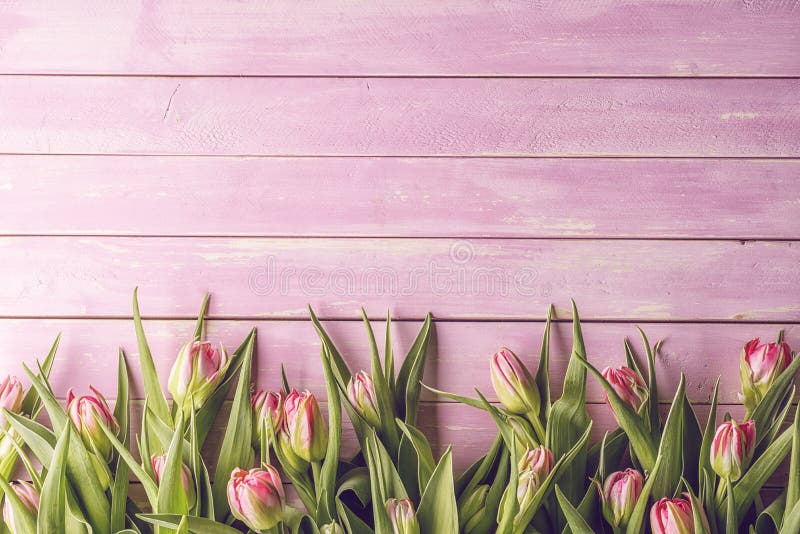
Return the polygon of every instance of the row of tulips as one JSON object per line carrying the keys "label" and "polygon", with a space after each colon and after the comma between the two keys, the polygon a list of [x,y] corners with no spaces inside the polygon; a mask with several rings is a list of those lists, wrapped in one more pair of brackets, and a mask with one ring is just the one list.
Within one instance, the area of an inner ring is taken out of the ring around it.
{"label": "row of tulips", "polygon": [[[145,399],[140,429],[132,432],[127,358],[120,349],[115,408],[94,387],[80,397],[69,391],[65,408],[57,400],[48,380],[59,341],[34,368],[24,367],[31,387],[27,392],[20,381],[10,376],[0,383],[0,488],[3,499],[3,533],[128,533],[411,534],[645,533],[799,532],[800,528],[800,418],[787,427],[795,397],[793,378],[800,365],[785,342],[763,343],[756,339],[743,346],[740,366],[744,420],[738,423],[725,413],[718,427],[716,387],[706,425],[701,425],[681,380],[665,419],[660,412],[655,360],[658,351],[640,330],[646,358],[642,366],[627,339],[623,344],[625,365],[598,371],[588,360],[577,311],[573,306],[573,345],[560,399],[552,399],[549,377],[551,320],[547,319],[536,372],[532,372],[509,348],[502,348],[488,360],[491,380],[498,404],[490,403],[479,390],[475,399],[425,387],[423,375],[432,326],[429,316],[402,362],[395,362],[388,316],[382,355],[368,319],[364,316],[371,368],[353,373],[312,310],[311,319],[321,341],[321,362],[326,381],[327,415],[313,393],[293,388],[284,372],[280,391],[251,391],[255,329],[233,353],[204,339],[208,297],[204,300],[193,334],[177,355],[167,383],[171,403],[161,389],[134,293],[133,310]],[[464,473],[455,478],[449,448],[438,458],[416,422],[421,388],[489,413],[499,431],[490,449]],[[592,423],[586,410],[586,385],[589,375],[601,384],[619,427],[590,445]],[[769,504],[763,503],[759,491],[788,455],[790,459],[787,489]],[[344,411],[361,447],[355,457],[340,457]],[[212,452],[202,447],[213,425],[224,426],[222,443]],[[147,503],[136,503],[128,493],[132,479],[140,481]],[[234,393],[226,421],[216,421],[232,389]],[[284,484],[289,483],[301,506],[290,505]],[[38,422],[41,411],[47,412],[50,428]]]}

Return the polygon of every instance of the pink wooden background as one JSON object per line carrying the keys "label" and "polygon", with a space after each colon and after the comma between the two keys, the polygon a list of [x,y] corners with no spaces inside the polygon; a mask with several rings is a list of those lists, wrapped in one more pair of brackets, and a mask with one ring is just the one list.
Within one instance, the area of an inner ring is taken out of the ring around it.
{"label": "pink wooden background", "polygon": [[[191,320],[205,291],[213,291],[209,335],[234,347],[252,325],[258,326],[258,382],[277,388],[279,363],[284,360],[291,380],[324,396],[316,340],[304,307],[313,304],[354,368],[367,364],[366,340],[356,315],[361,304],[377,319],[392,311],[396,351],[405,352],[427,310],[437,319],[426,381],[440,388],[466,394],[475,386],[490,394],[485,360],[502,343],[534,363],[548,304],[555,304],[558,320],[569,321],[569,297],[576,297],[583,316],[590,360],[601,366],[622,362],[622,340],[640,323],[653,339],[665,339],[658,365],[664,384],[676,385],[680,371],[688,372],[688,394],[704,414],[715,378],[722,374],[721,401],[735,412],[739,347],[750,337],[773,338],[781,327],[794,348],[800,342],[800,3],[793,1],[632,0],[508,2],[407,1],[339,2],[202,2],[0,1],[0,371],[21,373],[20,361],[43,356],[57,331],[64,337],[52,378],[58,394],[92,384],[113,393],[117,345],[123,345],[135,369],[138,357],[131,318],[130,292],[138,284],[146,328],[163,379],[192,326]],[[487,446],[495,431],[488,416],[425,394],[422,426],[438,447],[455,442],[457,468],[463,468]],[[563,374],[569,349],[569,324],[555,324],[553,377]],[[613,424],[596,384],[590,382],[589,395],[599,431]]]}

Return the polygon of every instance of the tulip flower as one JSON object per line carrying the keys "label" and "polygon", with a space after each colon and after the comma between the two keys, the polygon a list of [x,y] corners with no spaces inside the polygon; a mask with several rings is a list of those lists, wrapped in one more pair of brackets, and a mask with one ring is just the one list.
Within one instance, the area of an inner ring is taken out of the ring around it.
{"label": "tulip flower", "polygon": [[[27,509],[36,517],[39,508],[40,500],[38,493],[32,484],[26,481],[10,481],[11,487]],[[15,524],[13,510],[8,499],[5,498],[3,508],[3,519],[8,529],[13,534],[31,534],[21,531]]]}
{"label": "tulip flower", "polygon": [[369,374],[364,371],[360,371],[351,377],[348,386],[348,397],[351,403],[356,410],[368,423],[374,427],[379,427],[381,423],[376,395],[372,378]]}
{"label": "tulip flower", "polygon": [[102,424],[109,428],[114,435],[119,434],[120,430],[119,425],[102,394],[94,388],[90,386],[92,394],[79,397],[75,397],[73,390],[69,390],[67,398],[67,412],[87,448],[95,453],[107,463],[111,459],[113,450],[112,444],[99,425]]}
{"label": "tulip flower", "polygon": [[643,488],[643,475],[638,471],[630,468],[623,471],[617,471],[607,477],[602,487],[601,494],[603,514],[609,524],[617,528],[622,528],[626,527]]}
{"label": "tulip flower", "polygon": [[323,525],[320,529],[320,534],[345,534],[345,533],[341,526],[334,521],[330,523]]}
{"label": "tulip flower", "polygon": [[282,521],[285,497],[281,479],[276,469],[270,465],[264,465],[262,469],[256,468],[246,471],[238,468],[234,469],[227,487],[227,496],[232,514],[238,519],[242,521],[251,529],[257,531],[269,530]]}
{"label": "tulip flower", "polygon": [[277,432],[280,430],[283,424],[283,409],[284,395],[282,391],[278,392],[268,392],[260,389],[252,398],[251,404],[253,409],[254,421],[253,428],[255,429],[254,440],[258,444],[261,437],[262,425],[268,424],[271,419],[272,428]]}
{"label": "tulip flower", "polygon": [[[650,515],[651,529],[653,534],[695,534],[692,504],[688,496],[685,493],[683,498],[663,498],[654,503],[651,508]],[[700,513],[705,528],[702,532],[709,532],[708,522],[704,512],[701,508]]]}
{"label": "tulip flower", "polygon": [[[195,505],[196,499],[196,495],[194,479],[191,472],[187,466],[181,463],[181,481],[189,509]],[[160,485],[163,475],[164,469],[166,465],[167,455],[151,455],[151,464],[156,483]]]}
{"label": "tulip flower", "polygon": [[[12,413],[18,413],[21,409],[24,396],[24,389],[20,381],[15,376],[6,376],[0,383],[0,408],[5,409]],[[0,409],[0,428],[5,429],[9,427],[5,414]]]}
{"label": "tulip flower", "polygon": [[485,484],[476,486],[459,504],[458,511],[460,533],[471,534],[476,527],[482,522],[486,514],[486,510],[485,505],[490,486]]}
{"label": "tulip flower", "polygon": [[524,453],[518,465],[518,474],[517,499],[521,508],[524,508],[530,503],[540,486],[544,481],[553,469],[554,461],[552,453],[549,449],[543,446],[539,446]]}
{"label": "tulip flower", "polygon": [[285,430],[288,436],[288,442],[293,452],[301,458],[309,462],[321,461],[325,457],[328,441],[328,430],[318,403],[313,394],[306,390],[300,393],[293,389],[284,402]]}
{"label": "tulip flower", "polygon": [[400,499],[390,498],[386,503],[386,510],[393,528],[393,534],[419,534],[420,530],[418,521],[416,517],[415,509],[412,501],[408,499]]}
{"label": "tulip flower", "polygon": [[756,442],[756,428],[753,419],[739,425],[731,420],[723,423],[718,427],[714,436],[710,452],[712,468],[720,477],[728,479],[732,482],[738,480],[747,468],[753,453]]}
{"label": "tulip flower", "polygon": [[282,466],[286,469],[292,469],[298,472],[304,472],[308,469],[309,465],[308,461],[297,455],[292,447],[291,441],[287,431],[283,428],[277,435],[277,442],[274,446],[282,451]]}
{"label": "tulip flower", "polygon": [[182,347],[173,365],[168,382],[168,389],[177,405],[181,407],[187,417],[191,409],[199,409],[213,393],[221,382],[225,379],[226,373],[231,361],[223,345],[214,348],[211,342],[205,341],[192,341]]}
{"label": "tulip flower", "polygon": [[514,414],[538,416],[540,407],[540,399],[538,389],[534,380],[526,368],[513,352],[506,348],[502,348],[490,358],[490,368],[492,384],[498,398],[506,409]]}
{"label": "tulip flower", "polygon": [[741,397],[748,412],[752,412],[764,396],[778,376],[788,367],[792,359],[792,352],[786,342],[761,344],[758,337],[745,344],[741,354],[740,369],[740,378],[742,389]]}
{"label": "tulip flower", "polygon": [[[647,394],[647,390],[640,376],[632,369],[624,366],[616,369],[608,367],[603,370],[602,375],[608,381],[620,398],[634,410],[638,411]],[[608,401],[606,396],[606,403]]]}

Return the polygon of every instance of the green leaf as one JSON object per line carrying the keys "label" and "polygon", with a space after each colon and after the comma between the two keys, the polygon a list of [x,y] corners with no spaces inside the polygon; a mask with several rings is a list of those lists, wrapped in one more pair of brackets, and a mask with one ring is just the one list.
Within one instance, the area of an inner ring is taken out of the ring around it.
{"label": "green leaf", "polygon": [[555,487],[555,493],[560,507],[566,518],[567,523],[573,534],[593,534],[594,530],[588,525],[580,513],[569,501],[563,493],[557,484]]}
{"label": "green leaf", "polygon": [[326,387],[328,399],[328,424],[329,430],[326,454],[321,469],[320,489],[325,490],[319,493],[325,499],[318,499],[317,521],[327,523],[335,518],[335,507],[336,481],[341,443],[342,421],[341,407],[339,391],[330,365],[330,361],[325,353],[325,347],[321,349],[323,370],[326,381]]}
{"label": "green leaf", "polygon": [[422,496],[417,514],[421,532],[431,533],[458,532],[458,514],[454,491],[454,483],[452,467],[452,458],[451,449],[448,447],[435,469]]}
{"label": "green leaf", "polygon": [[161,513],[175,513],[183,515],[189,513],[189,508],[182,482],[183,449],[185,426],[181,410],[176,413],[176,428],[168,450],[163,472],[158,489],[158,502],[157,511]]}
{"label": "green leaf", "polygon": [[181,522],[185,517],[188,525],[189,532],[196,534],[241,534],[240,531],[224,524],[220,523],[204,518],[189,516],[183,516],[178,514],[138,514],[139,518],[148,523],[169,528],[176,529]]}
{"label": "green leaf", "polygon": [[417,484],[421,491],[426,487],[435,469],[435,463],[431,447],[427,439],[423,433],[413,426],[403,423],[400,419],[396,419],[397,424],[416,453],[417,467]]}
{"label": "green leaf", "polygon": [[144,331],[138,303],[138,286],[133,293],[133,309],[134,323],[139,353],[139,358],[145,396],[151,404],[152,411],[163,421],[171,425],[173,421],[171,417],[167,401],[162,391],[161,386],[149,346]]}
{"label": "green leaf", "polygon": [[66,465],[72,425],[66,425],[56,445],[52,460],[42,488],[37,534],[63,534],[66,517]]}
{"label": "green leaf", "polygon": [[702,439],[698,462],[698,474],[701,480],[705,474],[713,481],[716,473],[712,469],[710,456],[711,448],[716,430],[716,424],[719,384],[719,377],[716,381],[712,397],[709,414],[705,430]]}
{"label": "green leaf", "polygon": [[395,458],[399,445],[400,438],[394,421],[395,417],[393,401],[380,359],[374,334],[369,320],[364,309],[361,309],[362,319],[368,336],[371,360],[371,370],[381,423],[379,433],[386,445],[391,456]]}
{"label": "green leaf", "polygon": [[516,459],[518,455],[514,441],[509,448],[510,452],[509,459],[509,471],[511,474],[509,477],[509,483],[501,501],[499,509],[497,522],[498,526],[495,534],[513,534],[514,530],[514,520],[519,510],[517,498],[518,482]]}
{"label": "green leaf", "polygon": [[780,534],[795,534],[800,531],[800,501],[798,501],[789,509],[787,514],[784,517],[783,523],[780,530]]}
{"label": "green leaf", "polygon": [[549,384],[550,339],[551,324],[553,309],[552,304],[548,310],[542,343],[540,353],[540,357],[535,379],[541,400],[540,419],[543,427],[546,427],[547,420],[551,409],[551,400]]}
{"label": "green leaf", "polygon": [[626,529],[626,534],[641,534],[644,530],[644,520],[648,510],[648,505],[654,482],[660,469],[661,463],[661,457],[657,457],[652,470],[649,475],[644,485],[641,493],[635,505]]}
{"label": "green leaf", "polygon": [[385,329],[384,358],[384,367],[385,365],[384,375],[388,383],[390,392],[392,393],[393,399],[396,392],[396,384],[395,369],[394,356],[391,337],[391,314],[389,310],[387,310]]}
{"label": "green leaf", "polygon": [[374,431],[370,430],[367,436],[364,452],[367,465],[369,469],[375,527],[376,533],[391,532],[388,516],[385,509],[385,504],[389,498],[403,499],[409,497],[398,473],[390,457]]}
{"label": "green leaf", "polygon": [[[780,401],[784,398],[787,391],[790,387],[795,375],[800,369],[800,358],[795,357],[786,369],[777,378],[754,410],[751,419],[755,421],[756,429],[760,431],[765,428],[769,428],[774,419],[779,406]],[[761,435],[757,432],[756,440],[758,445],[767,436],[767,432],[761,432]]]}
{"label": "green leaf", "polygon": [[[129,470],[127,464],[118,456],[114,461],[115,465],[113,485],[111,492],[111,531],[116,532],[125,528],[125,515],[129,486]],[[114,415],[120,427],[120,433],[123,445],[128,448],[130,444],[130,437],[129,421],[130,417],[129,402],[129,380],[124,352],[119,348],[117,400],[114,411]]]}
{"label": "green leaf", "polygon": [[658,393],[657,379],[655,371],[655,355],[647,337],[643,330],[637,326],[639,332],[646,350],[648,365],[648,410],[651,433],[656,440],[660,429],[660,414],[658,408],[658,402],[659,398]]}
{"label": "green leaf", "polygon": [[685,394],[685,377],[681,373],[681,378],[669,413],[665,424],[658,453],[662,460],[661,466],[653,484],[652,492],[655,498],[670,497],[674,495],[680,484],[683,468],[683,441]]}
{"label": "green leaf", "polygon": [[422,387],[437,395],[447,398],[462,404],[483,410],[487,409],[481,400],[447,392],[433,388],[423,383]]}
{"label": "green leaf", "polygon": [[[20,413],[24,414],[35,415],[41,403],[36,388],[31,388],[25,395],[21,406]],[[47,379],[52,368],[61,337],[61,332],[56,337],[50,349],[41,366],[43,373],[42,378]]]}
{"label": "green leaf", "polygon": [[232,471],[235,467],[245,467],[251,465],[254,455],[251,444],[252,436],[252,421],[250,397],[252,362],[255,340],[255,336],[250,336],[248,344],[244,352],[237,386],[223,440],[220,450],[214,477],[213,488],[214,511],[215,517],[223,518],[229,511],[228,502],[226,496],[226,487]]}
{"label": "green leaf", "polygon": [[206,293],[203,299],[196,323],[194,332],[193,337],[194,340],[201,340],[203,336],[203,331],[205,324],[205,317],[207,313],[210,297],[210,293]]}
{"label": "green leaf", "polygon": [[0,488],[5,495],[5,501],[10,505],[14,515],[15,521],[18,521],[19,529],[20,532],[31,533],[37,532],[37,520],[17,495],[6,479],[0,476]]}
{"label": "green leaf", "polygon": [[800,405],[798,405],[792,427],[792,444],[790,460],[789,474],[786,493],[786,508],[791,510],[800,499]]}
{"label": "green leaf", "polygon": [[399,417],[412,426],[416,426],[420,388],[423,377],[427,355],[427,350],[432,331],[432,316],[428,313],[415,340],[407,353],[397,377],[397,381],[395,389],[395,403]]}
{"label": "green leaf", "polygon": [[699,487],[699,478],[698,473],[693,467],[700,465],[700,458],[703,435],[697,415],[692,404],[686,395],[684,395],[683,422],[683,475],[692,487]]}
{"label": "green leaf", "polygon": [[151,505],[155,505],[158,501],[158,489],[156,484],[152,477],[144,470],[138,462],[128,450],[108,428],[97,419],[100,428],[105,434],[120,457],[127,465],[130,470],[140,481]]}

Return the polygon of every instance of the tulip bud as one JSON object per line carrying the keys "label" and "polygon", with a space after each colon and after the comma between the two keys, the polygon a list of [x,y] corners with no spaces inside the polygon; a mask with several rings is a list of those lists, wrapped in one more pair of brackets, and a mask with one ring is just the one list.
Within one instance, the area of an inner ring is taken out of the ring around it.
{"label": "tulip bud", "polygon": [[787,342],[759,344],[759,338],[755,338],[746,344],[741,352],[740,371],[740,378],[742,389],[742,399],[749,414],[753,411],[769,389],[775,380],[789,365],[792,359],[792,354]]}
{"label": "tulip bud", "polygon": [[283,513],[285,497],[281,479],[276,469],[270,465],[264,465],[263,469],[256,468],[246,471],[238,468],[234,469],[227,487],[227,496],[232,514],[238,519],[242,521],[252,530],[259,531],[271,529],[283,519]]}
{"label": "tulip bud", "polygon": [[[195,505],[196,499],[196,494],[194,480],[191,472],[187,466],[181,463],[181,481],[189,509]],[[167,455],[153,455],[151,458],[151,464],[155,478],[156,483],[160,485],[163,475],[164,469],[166,465]]]}
{"label": "tulip bud", "polygon": [[711,463],[714,470],[720,477],[729,479],[733,482],[739,479],[749,464],[756,442],[756,428],[753,420],[737,425],[733,420],[722,423],[717,429],[711,446]]}
{"label": "tulip bud", "polygon": [[214,348],[211,342],[205,341],[192,341],[182,347],[173,365],[168,382],[168,389],[176,404],[181,407],[187,416],[192,409],[198,410],[213,393],[217,387],[225,378],[226,372],[231,361],[223,345]]}
{"label": "tulip bud", "polygon": [[[33,485],[26,481],[10,481],[11,487],[27,509],[36,517],[38,513],[40,499],[38,494]],[[6,525],[12,534],[30,534],[24,532],[15,525],[13,510],[8,499],[5,498],[3,508],[3,518]]]}
{"label": "tulip bud", "polygon": [[[651,530],[653,534],[695,534],[692,502],[685,493],[683,498],[662,498],[652,505],[650,513]],[[702,533],[709,532],[709,528],[707,519],[704,510],[700,509],[700,515],[705,528]]]}
{"label": "tulip bud", "polygon": [[617,471],[607,477],[601,491],[602,505],[603,514],[610,525],[621,529],[626,527],[643,488],[643,475],[638,471],[630,468],[623,471]]}
{"label": "tulip bud", "polygon": [[460,531],[464,534],[471,534],[476,527],[482,522],[486,514],[485,503],[490,487],[484,484],[476,487],[470,493],[460,500],[458,508],[459,524]]}
{"label": "tulip bud", "polygon": [[348,398],[356,410],[368,423],[374,427],[380,426],[381,422],[373,381],[371,376],[364,371],[360,371],[351,377],[348,386]]}
{"label": "tulip bud", "polygon": [[386,503],[386,510],[393,528],[393,534],[419,534],[420,532],[418,521],[416,517],[415,509],[412,501],[408,499],[400,499],[390,498]]}
{"label": "tulip bud", "polygon": [[88,450],[94,452],[107,462],[111,460],[113,449],[110,441],[99,425],[102,424],[109,428],[114,435],[119,434],[120,428],[104,397],[94,388],[90,386],[92,394],[79,397],[75,397],[73,391],[69,390],[67,400],[67,411],[72,422],[75,426]]}
{"label": "tulip bud", "polygon": [[283,457],[282,460],[282,467],[285,469],[292,469],[298,472],[305,472],[309,467],[308,462],[296,454],[293,449],[290,438],[285,429],[282,429],[277,436],[277,442],[274,447],[279,447]]}
{"label": "tulip bud", "polygon": [[518,465],[518,474],[517,499],[521,508],[525,508],[531,501],[541,485],[553,469],[554,461],[552,453],[549,449],[543,446],[539,446],[524,453]]}
{"label": "tulip bud", "polygon": [[[632,369],[624,366],[617,369],[608,367],[603,370],[602,375],[608,381],[620,398],[634,410],[638,411],[647,394],[647,389],[640,376]],[[606,401],[608,402],[607,396]]]}
{"label": "tulip bud", "polygon": [[296,455],[309,462],[320,461],[325,457],[328,441],[328,429],[315,397],[307,390],[301,393],[293,389],[284,402],[285,426],[291,448]]}
{"label": "tulip bud", "polygon": [[255,445],[260,443],[263,426],[271,420],[272,428],[278,433],[283,423],[283,409],[284,395],[282,391],[278,392],[267,392],[261,389],[252,398],[252,404],[254,420],[253,427],[255,432],[253,436]]}
{"label": "tulip bud", "polygon": [[345,533],[341,526],[334,521],[330,523],[325,525],[320,528],[320,534],[345,534]]}
{"label": "tulip bud", "polygon": [[21,409],[24,396],[24,389],[21,383],[16,377],[10,376],[6,376],[0,383],[0,428],[5,429],[9,426],[5,415],[1,409],[5,409],[12,413],[19,413]]}
{"label": "tulip bud", "polygon": [[490,370],[493,387],[498,398],[505,408],[514,414],[538,416],[540,405],[539,393],[535,381],[522,363],[512,351],[506,348],[502,348],[493,355],[490,361]]}

